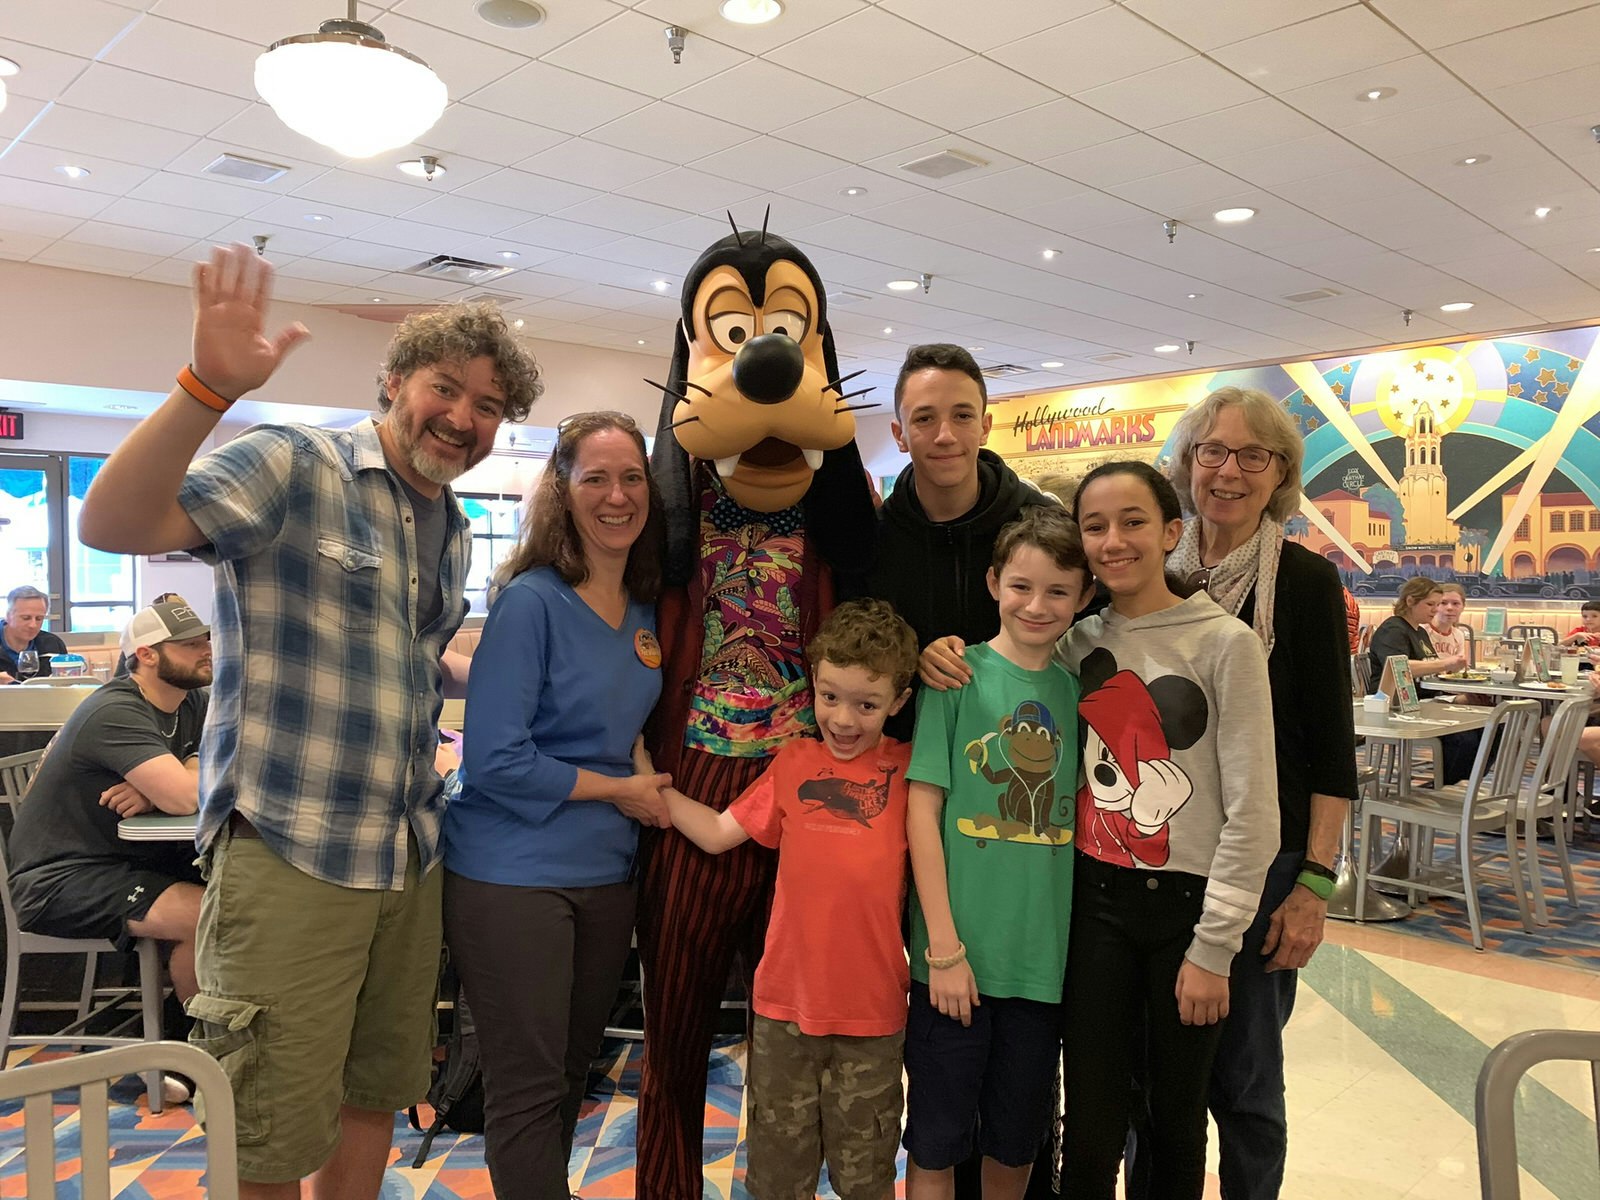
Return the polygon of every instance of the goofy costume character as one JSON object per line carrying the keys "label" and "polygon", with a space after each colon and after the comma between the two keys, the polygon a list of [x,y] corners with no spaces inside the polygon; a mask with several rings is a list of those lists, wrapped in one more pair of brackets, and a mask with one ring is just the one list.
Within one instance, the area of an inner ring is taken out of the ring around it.
{"label": "goofy costume character", "polygon": [[[754,780],[784,741],[815,733],[805,647],[839,595],[857,592],[873,557],[875,528],[872,493],[855,444],[854,408],[838,371],[822,282],[809,260],[783,238],[736,230],[708,248],[689,272],[651,465],[665,502],[668,534],[666,584],[657,623],[664,656],[663,692],[645,735],[655,763],[683,792],[721,812]],[[737,959],[749,984],[764,942],[776,871],[776,854],[753,841],[713,857],[670,828],[657,834],[645,861],[637,925],[645,992],[645,1054],[638,1115],[636,1195],[642,1200],[700,1200],[703,1184],[703,1126],[709,1050],[727,981]]]}

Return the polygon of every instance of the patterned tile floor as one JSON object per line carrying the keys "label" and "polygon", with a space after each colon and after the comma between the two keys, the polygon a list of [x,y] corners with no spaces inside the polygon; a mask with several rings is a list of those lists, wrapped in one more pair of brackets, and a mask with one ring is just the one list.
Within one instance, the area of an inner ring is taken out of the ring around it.
{"label": "patterned tile floor", "polygon": [[[1585,902],[1577,914],[1561,899],[1552,912],[1561,925],[1529,938],[1515,926],[1514,910],[1491,916],[1490,953],[1476,953],[1465,945],[1465,916],[1436,903],[1410,920],[1390,926],[1331,925],[1329,942],[1302,976],[1296,1014],[1286,1037],[1292,1141],[1284,1198],[1327,1200],[1464,1200],[1478,1195],[1472,1114],[1473,1086],[1486,1049],[1519,1029],[1600,1027],[1600,930],[1593,917],[1600,894],[1600,858],[1592,841],[1580,872]],[[1570,1064],[1549,1064],[1535,1071],[1520,1093],[1524,1197],[1592,1200],[1600,1191],[1594,1148],[1594,1106],[1586,1069]],[[113,1111],[113,1194],[132,1200],[170,1200],[198,1196],[204,1161],[202,1138],[187,1108],[151,1117],[136,1083],[125,1080]],[[634,1195],[633,1153],[639,1046],[608,1042],[578,1128],[571,1182],[587,1200],[626,1200]],[[423,1169],[409,1167],[421,1139],[400,1120],[384,1200],[492,1200],[479,1137],[449,1136],[437,1140]],[[733,1039],[715,1049],[709,1065],[705,1196],[710,1200],[743,1200],[743,1046]],[[0,1197],[24,1196],[21,1112],[0,1106]],[[63,1102],[55,1110],[62,1196],[76,1199],[76,1108]]]}

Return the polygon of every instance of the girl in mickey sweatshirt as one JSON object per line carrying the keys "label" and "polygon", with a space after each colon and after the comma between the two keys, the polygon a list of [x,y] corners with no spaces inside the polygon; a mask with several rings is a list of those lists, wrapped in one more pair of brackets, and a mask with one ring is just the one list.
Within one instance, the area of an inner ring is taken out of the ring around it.
{"label": "girl in mickey sweatshirt", "polygon": [[1064,999],[1066,1111],[1062,1171],[1063,1192],[1077,1200],[1111,1200],[1129,1120],[1131,1078],[1143,1078],[1151,1124],[1151,1195],[1183,1200],[1203,1194],[1207,1085],[1228,1001],[1229,966],[1256,912],[1263,880],[1280,841],[1267,663],[1257,636],[1200,591],[1184,599],[1164,571],[1165,557],[1181,535],[1179,499],[1168,481],[1144,462],[1111,462],[1087,474],[1073,505],[1091,569],[1112,594],[1109,609],[1074,625],[1058,646],[1058,656],[1081,680],[1080,716],[1087,738],[1077,805],[1075,882]]}

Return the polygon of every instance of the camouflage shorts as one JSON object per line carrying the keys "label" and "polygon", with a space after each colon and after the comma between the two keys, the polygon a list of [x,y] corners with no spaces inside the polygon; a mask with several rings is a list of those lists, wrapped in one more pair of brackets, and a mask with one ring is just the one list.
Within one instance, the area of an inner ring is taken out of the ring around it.
{"label": "camouflage shorts", "polygon": [[796,1025],[757,1016],[755,1020],[749,1079],[750,1097],[747,1189],[754,1200],[814,1200],[822,1161],[826,1158],[831,1186],[843,1200],[885,1200],[893,1196],[903,1103],[902,1074],[904,1032],[882,1037],[816,1036],[803,1034]]}

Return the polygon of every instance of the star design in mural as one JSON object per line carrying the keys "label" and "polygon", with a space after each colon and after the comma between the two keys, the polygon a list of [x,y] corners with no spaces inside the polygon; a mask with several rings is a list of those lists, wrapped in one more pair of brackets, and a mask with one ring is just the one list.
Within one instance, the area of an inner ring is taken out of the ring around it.
{"label": "star design in mural", "polygon": [[1318,419],[1314,417],[1307,417],[1304,423],[1305,427],[1308,431],[1313,431],[1319,427],[1320,423]]}
{"label": "star design in mural", "polygon": [[1537,383],[1542,386],[1549,385],[1555,382],[1556,378],[1556,373],[1553,369],[1545,368],[1538,371]]}
{"label": "star design in mural", "polygon": [[1524,356],[1525,360],[1530,363],[1537,361],[1541,355],[1541,351],[1535,347],[1530,347],[1526,352]]}
{"label": "star design in mural", "polygon": [[1549,399],[1548,394],[1544,391],[1537,391],[1532,398],[1533,402],[1542,405],[1548,404]]}
{"label": "star design in mural", "polygon": [[1391,393],[1399,393],[1401,389],[1399,384],[1391,385]]}
{"label": "star design in mural", "polygon": [[1424,362],[1419,361],[1414,364],[1414,370],[1416,373],[1420,373],[1424,372],[1426,368]]}
{"label": "star design in mural", "polygon": [[1431,373],[1427,373],[1425,376],[1425,380],[1428,382],[1434,382],[1435,376]]}
{"label": "star design in mural", "polygon": [[1563,382],[1557,382],[1554,387],[1555,395],[1562,397],[1567,396],[1570,390],[1570,384]]}
{"label": "star design in mural", "polygon": [[1342,397],[1344,394],[1344,384],[1337,382],[1330,385],[1330,389],[1335,396]]}
{"label": "star design in mural", "polygon": [[1507,374],[1511,376],[1516,376],[1520,374],[1522,364],[1517,362],[1511,362],[1506,365]]}
{"label": "star design in mural", "polygon": [[1520,382],[1508,385],[1507,390],[1507,395],[1515,397],[1521,397],[1523,393],[1523,386]]}
{"label": "star design in mural", "polygon": [[1582,364],[1581,360],[1575,359],[1569,359],[1566,364],[1568,371],[1576,371],[1580,368]]}
{"label": "star design in mural", "polygon": [[1455,382],[1453,375],[1447,375],[1446,380],[1447,383],[1451,383]]}
{"label": "star design in mural", "polygon": [[1341,368],[1342,373],[1349,375],[1352,370],[1352,365],[1349,363],[1344,363]]}
{"label": "star design in mural", "polygon": [[1452,404],[1452,400],[1446,396],[1439,401],[1441,412],[1447,410]]}

